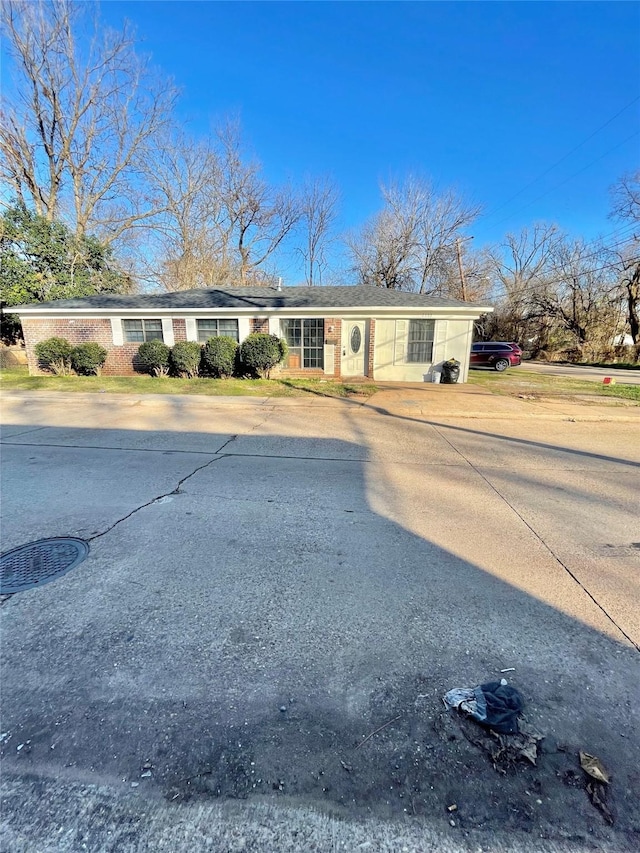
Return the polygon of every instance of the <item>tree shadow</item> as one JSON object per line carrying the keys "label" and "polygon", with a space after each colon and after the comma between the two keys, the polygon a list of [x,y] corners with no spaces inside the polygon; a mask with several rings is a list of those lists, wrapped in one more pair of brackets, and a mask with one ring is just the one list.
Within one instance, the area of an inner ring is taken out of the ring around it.
{"label": "tree shadow", "polygon": [[[445,428],[450,431],[462,434],[473,435],[483,438],[492,438],[518,446],[536,448],[546,451],[551,450],[573,455],[639,468],[640,462],[624,459],[603,454],[598,454],[543,442],[503,435],[485,430],[475,430],[471,428],[452,424],[444,419],[418,418],[393,412],[383,407],[364,402],[363,408],[370,409],[381,415],[399,420]],[[509,417],[505,415],[505,421],[509,421]]]}
{"label": "tree shadow", "polygon": [[[143,801],[161,792],[174,807],[188,799],[264,797],[336,810],[344,817],[407,816],[448,832],[452,802],[460,826],[486,833],[518,832],[523,850],[536,850],[537,838],[631,839],[640,818],[632,793],[638,773],[627,746],[638,730],[633,718],[638,655],[623,641],[566,614],[385,516],[372,500],[372,484],[356,444],[340,441],[341,458],[320,458],[316,440],[276,435],[289,452],[273,455],[272,436],[183,432],[170,436],[162,430],[97,430],[91,447],[70,428],[55,449],[27,424],[4,444],[5,530],[9,537],[80,534],[92,541],[89,559],[57,582],[15,596],[3,606],[3,720],[5,772],[48,780],[96,780],[117,792],[135,782]],[[467,735],[465,725],[443,708],[441,696],[450,687],[477,684],[514,667],[508,677],[524,693],[529,717],[548,737],[536,767],[522,765],[501,776]],[[583,789],[576,752],[581,748],[599,755],[615,776],[611,799],[618,818],[615,834],[592,807]],[[5,812],[5,821],[25,824],[16,801]],[[50,830],[57,819],[44,813],[28,820]],[[107,838],[108,818],[95,829],[96,849]],[[524,541],[512,559],[535,561]],[[496,551],[514,546],[507,535]]]}

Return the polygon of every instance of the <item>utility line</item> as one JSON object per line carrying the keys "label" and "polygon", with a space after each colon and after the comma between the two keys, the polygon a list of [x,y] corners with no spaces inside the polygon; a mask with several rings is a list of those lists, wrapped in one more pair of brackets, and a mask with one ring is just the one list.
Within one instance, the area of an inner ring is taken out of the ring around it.
{"label": "utility line", "polygon": [[631,101],[594,131],[585,139],[541,173],[521,189],[496,208],[488,213],[485,218],[491,218],[511,202],[557,167],[571,156],[628,109],[640,100],[640,95]]}
{"label": "utility line", "polygon": [[585,171],[625,144],[630,140],[640,135],[640,131],[637,131],[632,134],[613,147],[609,149],[597,158],[593,160],[581,169],[566,178],[553,186],[512,213],[497,222],[494,227],[496,227],[507,221],[549,194],[565,184]]}
{"label": "utility line", "polygon": [[[501,284],[496,287],[492,288],[492,295],[497,296],[506,295],[510,296],[523,295],[530,291],[532,292],[536,290],[541,286],[550,286],[556,284],[561,284],[566,281],[567,277],[566,275],[556,279],[544,277],[544,271],[540,275],[536,276],[537,280],[528,282],[519,287],[509,288],[505,285]],[[592,273],[596,273],[615,268],[620,265],[617,263],[612,263],[591,269],[585,272]],[[630,263],[640,262],[640,256],[629,259]],[[550,272],[561,272],[560,268],[555,267]]]}

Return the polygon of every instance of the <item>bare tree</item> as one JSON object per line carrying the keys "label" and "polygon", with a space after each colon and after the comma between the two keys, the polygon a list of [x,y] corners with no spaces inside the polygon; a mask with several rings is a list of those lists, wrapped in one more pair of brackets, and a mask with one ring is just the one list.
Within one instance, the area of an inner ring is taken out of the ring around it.
{"label": "bare tree", "polygon": [[263,178],[260,163],[244,160],[238,125],[230,122],[219,132],[220,160],[220,184],[216,191],[221,213],[218,224],[221,245],[234,250],[237,255],[240,282],[244,285],[249,284],[258,277],[259,268],[264,266],[299,221],[302,215],[300,203],[291,187],[273,187]]}
{"label": "bare tree", "polygon": [[383,209],[364,225],[360,232],[347,238],[354,270],[362,282],[380,286],[426,293],[447,293],[448,285],[452,282],[451,269],[456,262],[456,240],[479,214],[479,208],[467,202],[452,189],[438,193],[430,181],[419,177],[410,177],[401,183],[392,183],[382,186]]}
{"label": "bare tree", "polygon": [[565,239],[555,242],[551,254],[552,265],[547,274],[551,276],[542,287],[536,289],[532,296],[533,301],[546,316],[556,321],[560,329],[570,334],[577,357],[597,358],[611,348],[619,321],[619,293],[617,275],[611,263],[609,250],[603,245],[597,247],[582,240]]}
{"label": "bare tree", "polygon": [[318,178],[316,179],[307,179],[302,191],[301,202],[301,220],[303,245],[298,250],[302,256],[304,263],[306,284],[310,286],[322,284],[322,278],[328,267],[327,248],[334,239],[332,232],[337,216],[337,209],[339,198],[339,192],[335,184],[328,178]]}
{"label": "bare tree", "polygon": [[500,338],[529,343],[532,351],[536,353],[547,348],[552,330],[552,321],[540,307],[536,296],[545,289],[547,281],[553,277],[552,270],[555,246],[564,239],[556,225],[538,222],[531,228],[523,228],[519,234],[507,234],[502,244],[489,250],[491,276],[494,280],[494,299],[497,309],[489,320],[486,331],[489,336],[496,335]]}
{"label": "bare tree", "polygon": [[406,228],[406,223],[394,216],[392,212],[384,209],[366,222],[358,232],[348,234],[345,239],[353,270],[357,276],[359,283],[392,289],[405,290],[413,289],[414,284],[410,261],[413,242],[413,228]]}
{"label": "bare tree", "polygon": [[611,189],[612,207],[611,214],[612,218],[637,224],[640,228],[640,168],[638,170],[624,174],[619,180]]}
{"label": "bare tree", "polygon": [[626,244],[619,249],[618,254],[620,281],[626,306],[627,321],[632,339],[636,347],[640,349],[640,170],[622,176],[612,189],[612,203],[611,218],[631,224],[634,228]]}
{"label": "bare tree", "polygon": [[168,291],[213,286],[229,280],[234,270],[229,254],[229,247],[221,231],[223,213],[220,195],[221,171],[218,156],[209,144],[195,142],[182,133],[170,133],[164,137],[155,154],[148,164],[147,180],[162,211],[142,233],[144,251],[140,253],[139,265],[144,269],[143,277],[162,284]]}
{"label": "bare tree", "polygon": [[79,237],[93,230],[108,245],[130,229],[157,214],[157,206],[140,185],[139,174],[160,130],[168,123],[175,97],[174,87],[155,76],[147,61],[135,53],[135,36],[128,25],[119,33],[106,28],[99,20],[95,4],[78,4],[63,0],[8,1],[3,4],[3,24],[16,78],[16,98],[6,100],[0,142],[3,177],[21,202],[32,203],[37,213],[51,220],[64,216]]}

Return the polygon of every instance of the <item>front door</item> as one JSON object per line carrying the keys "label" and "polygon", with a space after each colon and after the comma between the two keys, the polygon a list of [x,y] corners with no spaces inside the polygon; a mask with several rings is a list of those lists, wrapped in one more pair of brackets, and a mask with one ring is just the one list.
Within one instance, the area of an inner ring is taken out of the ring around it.
{"label": "front door", "polygon": [[367,344],[366,346],[366,322],[362,320],[343,321],[342,328],[342,358],[341,373],[345,376],[365,376]]}

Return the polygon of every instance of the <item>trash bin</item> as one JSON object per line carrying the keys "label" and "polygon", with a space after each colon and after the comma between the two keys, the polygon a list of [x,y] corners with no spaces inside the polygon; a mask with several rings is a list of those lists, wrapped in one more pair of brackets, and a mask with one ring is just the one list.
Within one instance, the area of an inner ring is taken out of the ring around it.
{"label": "trash bin", "polygon": [[441,372],[442,376],[441,381],[445,384],[454,384],[458,382],[460,371],[460,363],[455,359],[450,359],[442,364]]}

